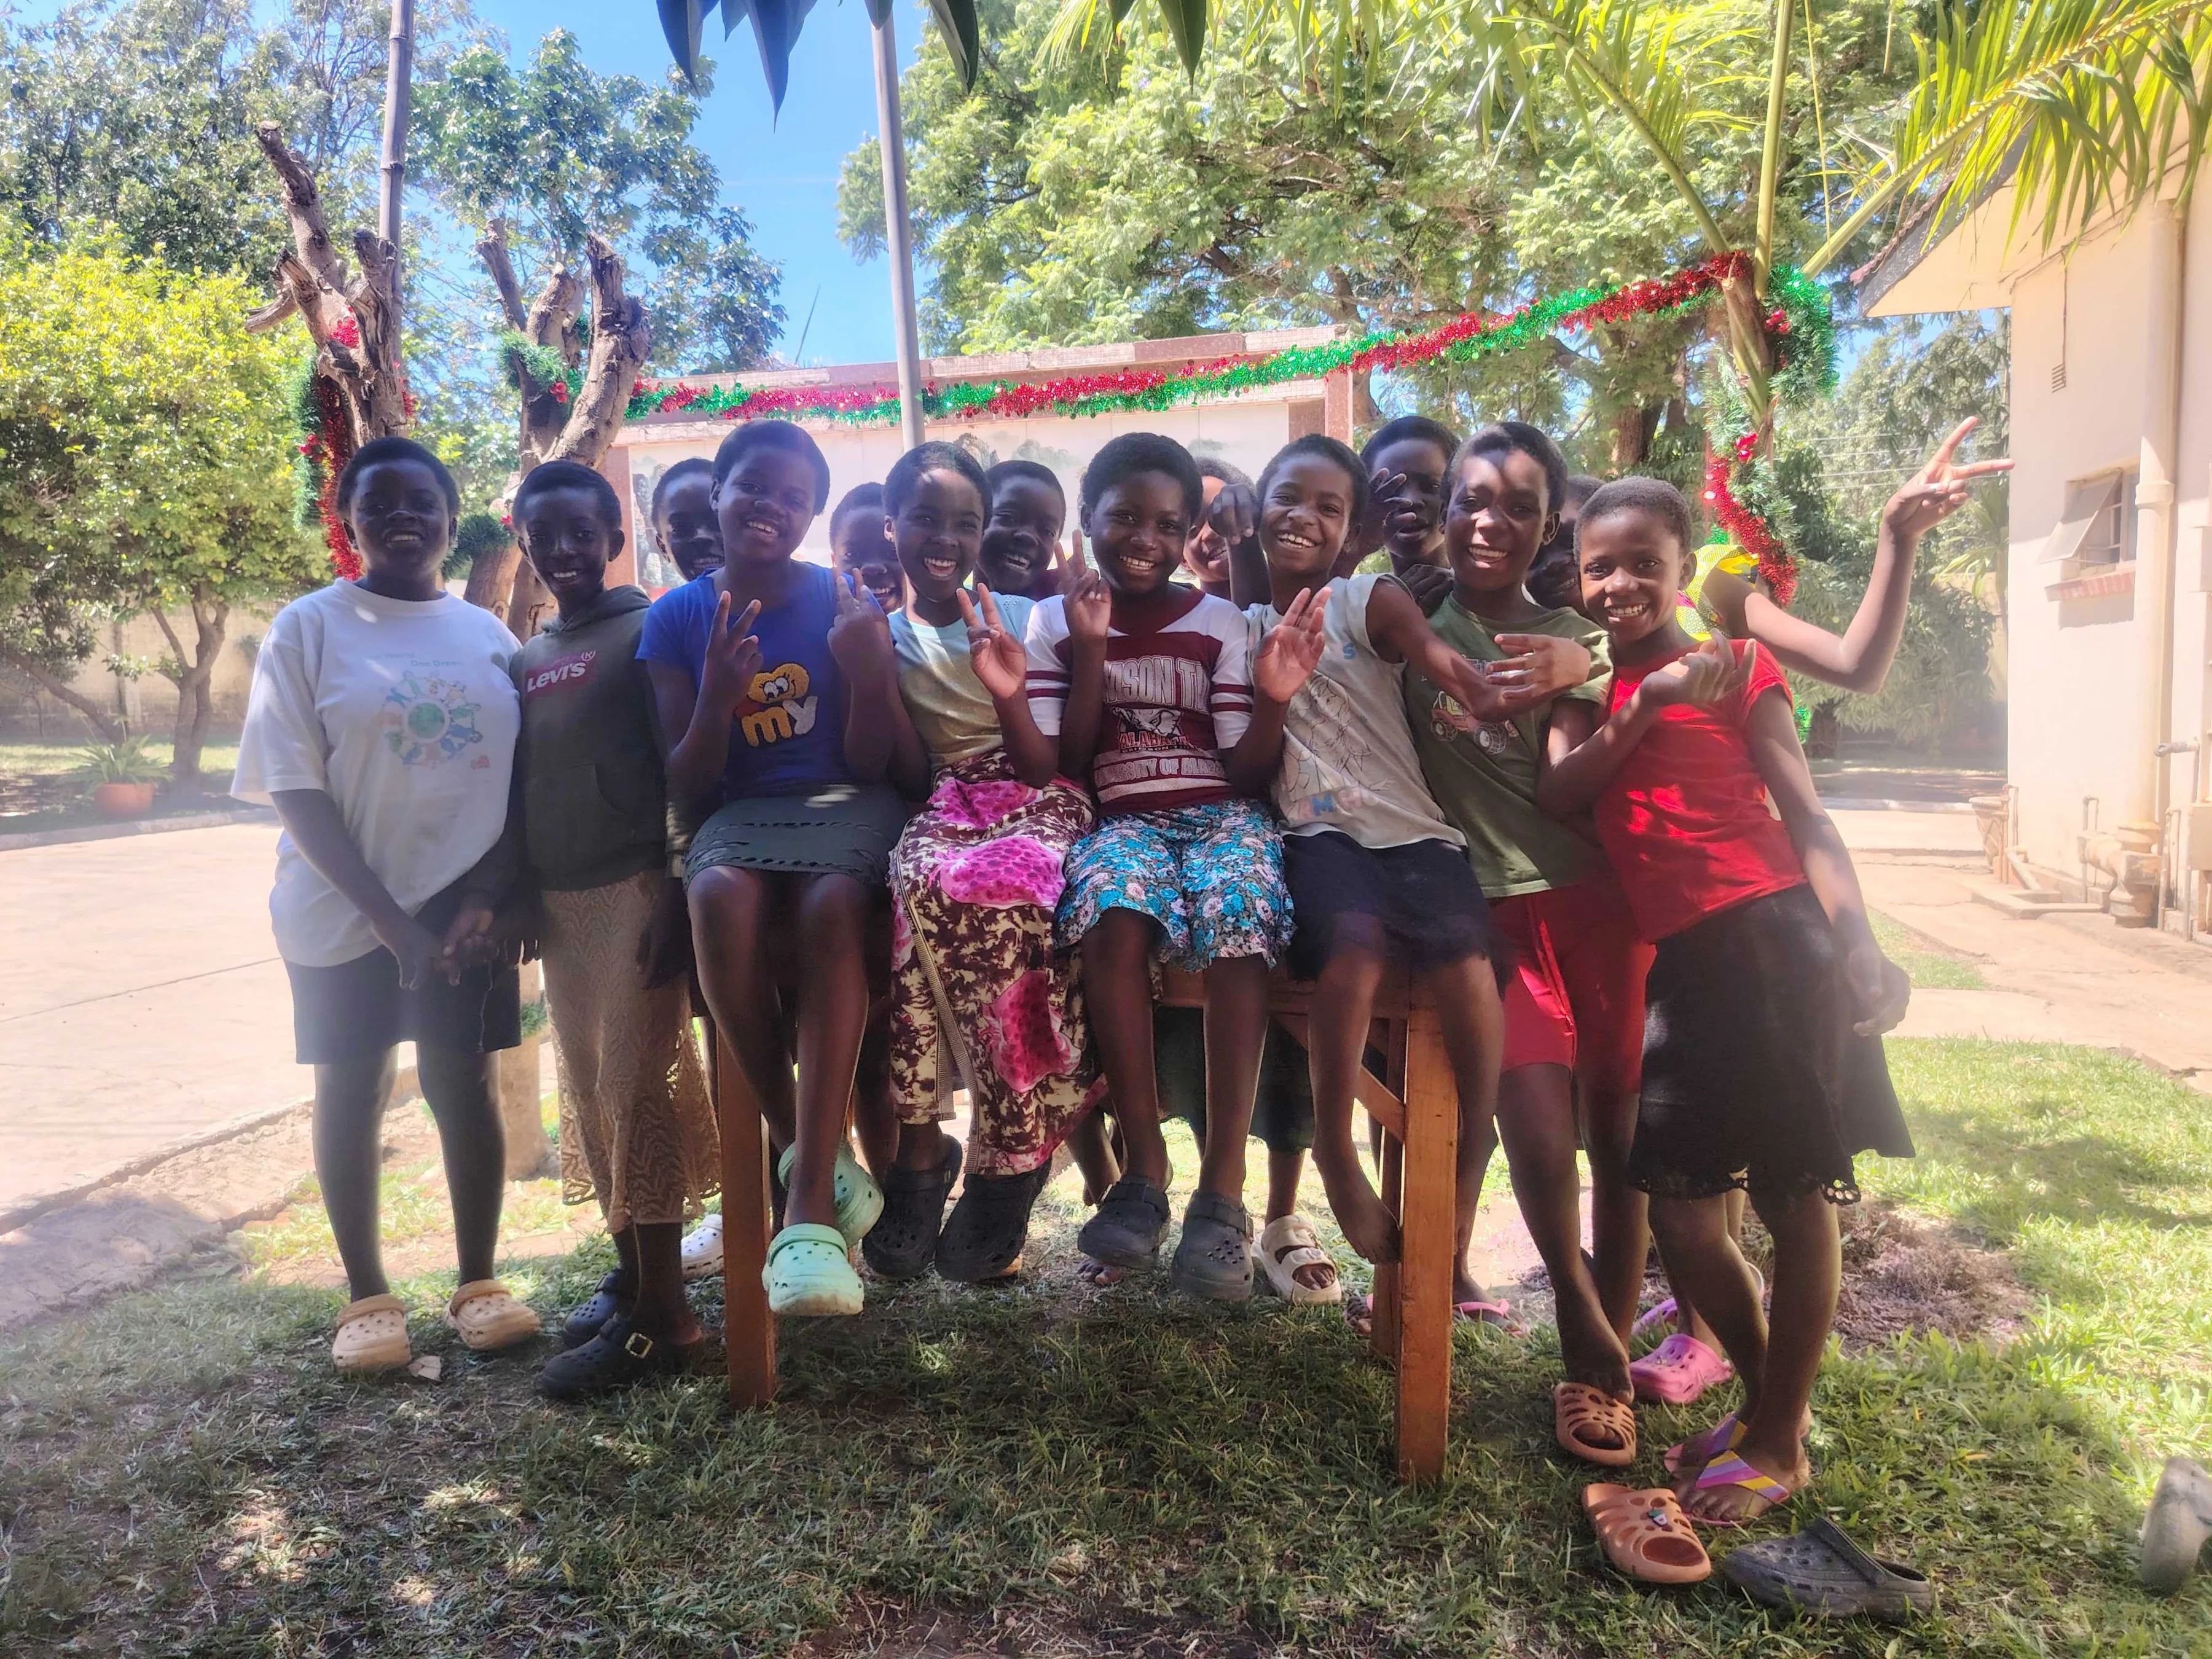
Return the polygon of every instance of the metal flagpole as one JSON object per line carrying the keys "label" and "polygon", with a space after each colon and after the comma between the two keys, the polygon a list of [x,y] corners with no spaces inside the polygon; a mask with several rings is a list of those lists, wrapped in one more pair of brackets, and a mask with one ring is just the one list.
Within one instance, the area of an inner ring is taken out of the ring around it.
{"label": "metal flagpole", "polygon": [[904,446],[910,450],[923,441],[922,381],[908,209],[905,159],[899,94],[897,52],[890,6],[874,26],[874,61],[883,174],[887,248],[889,252]]}

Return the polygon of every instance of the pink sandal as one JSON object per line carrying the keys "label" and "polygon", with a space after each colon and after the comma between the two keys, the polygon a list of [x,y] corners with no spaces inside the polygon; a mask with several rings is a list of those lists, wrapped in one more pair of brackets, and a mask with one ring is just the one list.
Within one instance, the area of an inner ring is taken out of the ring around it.
{"label": "pink sandal", "polygon": [[1653,1330],[1672,1328],[1677,1319],[1678,1305],[1675,1298],[1668,1297],[1640,1316],[1632,1326],[1632,1338],[1640,1337]]}
{"label": "pink sandal", "polygon": [[1529,1334],[1524,1323],[1512,1316],[1510,1301],[1471,1300],[1455,1304],[1454,1308],[1455,1320],[1492,1326],[1511,1336],[1521,1337]]}
{"label": "pink sandal", "polygon": [[1734,1375],[1733,1366],[1722,1356],[1693,1337],[1680,1333],[1667,1337],[1656,1348],[1629,1366],[1637,1400],[1683,1406],[1695,1401],[1709,1389],[1729,1380]]}

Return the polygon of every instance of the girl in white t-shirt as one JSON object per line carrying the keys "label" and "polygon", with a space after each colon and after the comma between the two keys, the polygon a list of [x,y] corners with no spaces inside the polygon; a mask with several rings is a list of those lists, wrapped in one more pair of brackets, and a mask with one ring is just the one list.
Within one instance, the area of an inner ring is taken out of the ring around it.
{"label": "girl in white t-shirt", "polygon": [[445,1316],[472,1349],[500,1348],[538,1333],[538,1317],[492,1277],[506,1161],[490,1054],[520,1041],[515,971],[487,965],[492,913],[512,863],[502,842],[520,708],[507,666],[516,642],[495,617],[446,592],[441,572],[458,518],[458,489],[428,450],[406,439],[384,437],[361,447],[340,474],[335,500],[364,572],[297,600],[278,614],[258,654],[233,793],[275,806],[284,826],[270,910],[293,991],[297,1059],[315,1067],[313,1146],[317,1174],[354,1300],[340,1315],[332,1358],[347,1372],[404,1366],[411,1358],[404,1304],[388,1291],[377,1226],[381,1120],[401,1041],[416,1042],[418,1077],[439,1129],[455,1220],[460,1283]]}

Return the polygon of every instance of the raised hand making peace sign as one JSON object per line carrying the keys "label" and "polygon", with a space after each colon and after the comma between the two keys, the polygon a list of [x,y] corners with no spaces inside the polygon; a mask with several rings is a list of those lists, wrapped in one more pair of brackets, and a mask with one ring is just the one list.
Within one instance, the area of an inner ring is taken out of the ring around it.
{"label": "raised hand making peace sign", "polygon": [[732,597],[726,590],[720,594],[706,645],[698,696],[702,705],[735,712],[748,693],[760,671],[763,659],[760,641],[750,631],[762,607],[756,599],[733,623],[731,617]]}
{"label": "raised hand making peace sign", "polygon": [[1072,547],[1070,561],[1063,571],[1062,591],[1071,639],[1103,645],[1110,632],[1112,595],[1103,577],[1090,565],[1079,528]]}
{"label": "raised hand making peace sign", "polygon": [[1928,462],[1894,494],[1884,508],[1884,524],[1900,539],[1916,539],[1954,514],[1969,499],[1976,481],[2011,471],[2013,461],[2004,459],[1960,464],[1954,459],[1957,448],[1978,423],[1976,417],[1967,417],[1941,442]]}
{"label": "raised hand making peace sign", "polygon": [[896,668],[888,619],[874,594],[860,585],[857,576],[849,572],[835,580],[836,613],[826,642],[849,684],[872,687],[896,678]]}
{"label": "raised hand making peace sign", "polygon": [[996,701],[1010,700],[1022,692],[1026,679],[1027,662],[1024,644],[1006,629],[997,602],[987,585],[977,580],[973,600],[964,589],[957,595],[962,616],[966,624],[973,670],[987,692]]}

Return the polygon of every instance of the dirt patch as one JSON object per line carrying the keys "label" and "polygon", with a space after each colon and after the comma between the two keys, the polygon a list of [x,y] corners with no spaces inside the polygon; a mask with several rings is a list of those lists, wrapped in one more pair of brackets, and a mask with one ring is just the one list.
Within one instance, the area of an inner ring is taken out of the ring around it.
{"label": "dirt patch", "polygon": [[1835,1328],[1846,1350],[1855,1352],[1884,1345],[1899,1334],[1936,1332],[1958,1341],[1982,1338],[2002,1345],[2018,1334],[2030,1302],[2003,1255],[1987,1248],[1961,1230],[1918,1219],[1887,1204],[1876,1202],[1846,1207],[1842,1212],[1844,1275]]}

